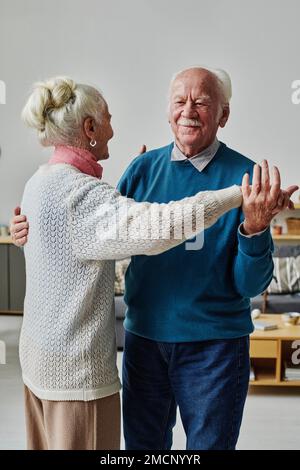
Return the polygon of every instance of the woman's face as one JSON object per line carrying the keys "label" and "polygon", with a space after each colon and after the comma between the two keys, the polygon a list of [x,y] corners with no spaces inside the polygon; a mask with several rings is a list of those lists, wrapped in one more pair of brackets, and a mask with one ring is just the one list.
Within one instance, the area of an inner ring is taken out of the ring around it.
{"label": "woman's face", "polygon": [[97,130],[95,134],[95,139],[97,143],[95,147],[93,148],[94,152],[93,152],[98,160],[103,160],[109,158],[108,141],[114,136],[113,130],[111,124],[111,115],[109,112],[108,106],[106,105],[105,111],[102,116],[102,120],[101,125],[97,126]]}

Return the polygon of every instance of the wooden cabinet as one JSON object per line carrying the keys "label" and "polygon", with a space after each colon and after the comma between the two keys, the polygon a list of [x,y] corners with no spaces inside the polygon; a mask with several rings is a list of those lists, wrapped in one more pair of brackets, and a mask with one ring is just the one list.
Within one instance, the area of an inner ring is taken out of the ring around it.
{"label": "wooden cabinet", "polygon": [[24,298],[25,294],[25,262],[23,252],[22,250],[16,247],[7,240],[0,240],[0,313],[22,313],[23,311]]}
{"label": "wooden cabinet", "polygon": [[263,357],[268,358],[276,358],[277,356],[277,352],[278,346],[277,341],[271,340],[257,340],[253,339],[250,343],[250,356],[253,358],[259,358]]}
{"label": "wooden cabinet", "polygon": [[252,368],[255,375],[255,379],[250,381],[250,385],[261,386],[291,386],[300,387],[300,380],[285,380],[285,366],[286,362],[290,362],[292,355],[295,350],[295,346],[300,348],[300,325],[292,326],[287,326],[283,323],[280,315],[276,314],[263,314],[259,320],[266,320],[274,322],[278,325],[278,329],[267,331],[254,331],[250,337],[250,355]]}

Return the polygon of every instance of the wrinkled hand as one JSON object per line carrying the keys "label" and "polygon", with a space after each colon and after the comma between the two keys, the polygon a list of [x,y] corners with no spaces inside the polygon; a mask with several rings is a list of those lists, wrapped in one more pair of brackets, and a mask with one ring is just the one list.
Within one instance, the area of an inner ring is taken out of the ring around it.
{"label": "wrinkled hand", "polygon": [[14,211],[14,216],[11,221],[10,224],[10,229],[11,237],[13,242],[17,247],[21,247],[27,243],[27,238],[29,226],[27,220],[26,216],[22,215],[21,214],[21,209],[20,207],[16,207]]}
{"label": "wrinkled hand", "polygon": [[298,189],[298,185],[291,186],[285,190],[280,189],[281,183],[280,173],[277,167],[273,167],[273,181],[271,185],[268,163],[265,159],[260,167],[257,163],[254,167],[252,186],[249,183],[249,174],[244,175],[242,183],[243,203],[242,207],[245,218],[243,225],[243,230],[245,234],[253,234],[266,229],[270,224],[273,217],[281,211],[288,208],[293,209],[293,204],[289,197]]}
{"label": "wrinkled hand", "polygon": [[291,185],[293,186],[289,186],[286,190],[280,190],[280,192],[277,203],[277,207],[273,210],[273,216],[274,216],[283,210],[288,209],[294,210],[294,204],[291,200],[290,198],[293,193],[299,189],[299,187],[295,185]]}

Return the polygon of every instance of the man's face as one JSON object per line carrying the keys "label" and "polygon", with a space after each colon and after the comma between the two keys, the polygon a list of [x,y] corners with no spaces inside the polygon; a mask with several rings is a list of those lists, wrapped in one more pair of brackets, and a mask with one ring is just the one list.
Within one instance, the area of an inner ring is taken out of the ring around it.
{"label": "man's face", "polygon": [[228,114],[224,122],[224,115],[220,115],[220,93],[215,79],[208,71],[191,69],[179,75],[174,82],[171,89],[169,119],[175,138],[176,143],[183,152],[188,156],[195,155],[212,143],[216,135],[219,125],[224,126],[227,120]]}

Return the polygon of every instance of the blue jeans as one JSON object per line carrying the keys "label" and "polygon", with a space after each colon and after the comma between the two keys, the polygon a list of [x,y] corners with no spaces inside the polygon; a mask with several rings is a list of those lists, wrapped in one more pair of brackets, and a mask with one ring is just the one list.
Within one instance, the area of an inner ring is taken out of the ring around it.
{"label": "blue jeans", "polygon": [[178,343],[163,343],[150,340],[126,332],[123,365],[123,419],[126,450],[171,450],[173,429],[176,422],[176,411],[178,405],[187,440],[186,448],[191,450],[234,449],[238,438],[249,381],[249,336],[233,339]]}

